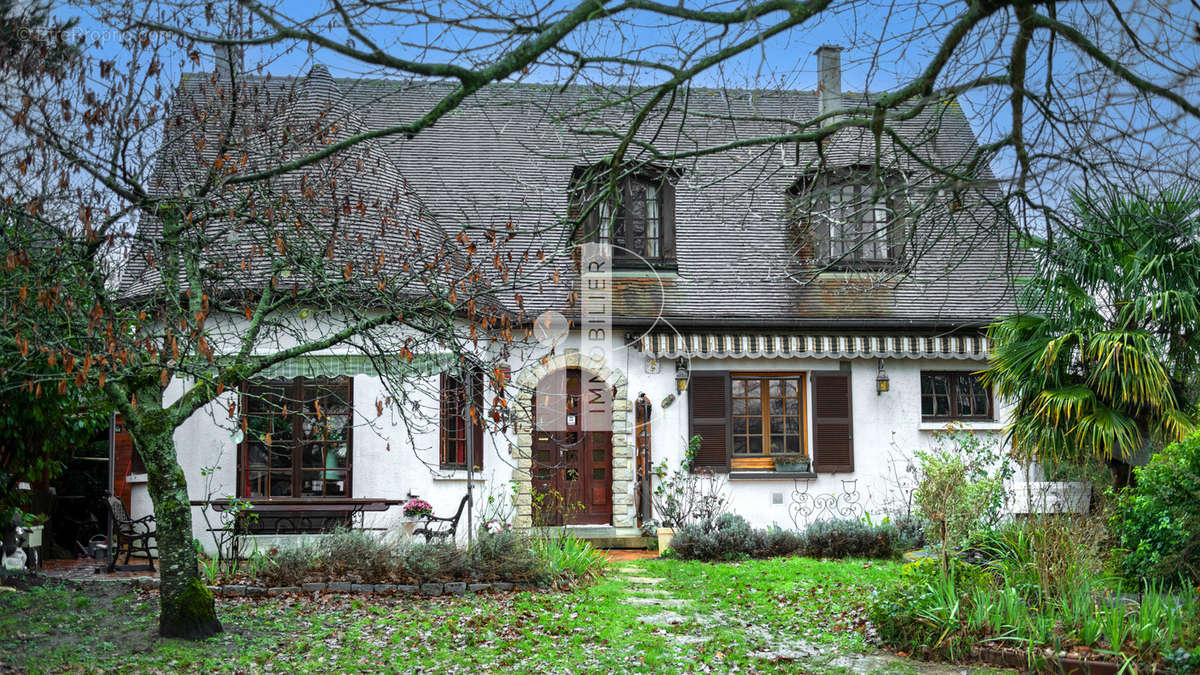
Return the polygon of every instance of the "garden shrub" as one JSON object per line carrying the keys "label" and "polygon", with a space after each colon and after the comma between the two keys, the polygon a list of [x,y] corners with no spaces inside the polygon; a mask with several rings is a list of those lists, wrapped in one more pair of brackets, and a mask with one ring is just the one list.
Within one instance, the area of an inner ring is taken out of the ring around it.
{"label": "garden shrub", "polygon": [[707,560],[728,560],[754,555],[760,550],[761,535],[753,530],[744,518],[735,514],[725,513],[712,520],[705,520],[698,524],[687,525],[677,531],[672,540],[671,547],[679,557],[686,559]]}
{"label": "garden shrub", "polygon": [[925,529],[926,525],[920,518],[914,515],[904,515],[888,520],[894,531],[893,549],[898,553],[920,549],[928,543]]}
{"label": "garden shrub", "polygon": [[1136,484],[1117,496],[1111,523],[1113,533],[1118,541],[1118,553],[1115,557],[1116,567],[1127,578],[1132,580],[1149,579],[1171,584],[1200,585],[1200,434],[1168,446],[1154,456],[1148,465],[1135,469]]}
{"label": "garden shrub", "polygon": [[938,562],[927,559],[906,565],[902,569],[900,582],[874,594],[868,613],[880,639],[890,646],[910,650],[923,647],[946,648],[953,652],[964,651],[970,645],[953,630],[957,625],[963,598],[988,587],[989,581],[987,573],[980,568],[955,560],[949,561],[949,572],[944,574]]}
{"label": "garden shrub", "polygon": [[899,580],[872,595],[868,615],[883,643],[907,651],[938,650],[943,656],[960,657],[977,645],[1017,644],[1026,647],[1031,671],[1046,669],[1040,659],[1045,650],[1108,653],[1116,663],[1133,662],[1136,671],[1166,665],[1168,672],[1177,672],[1180,664],[1190,666],[1190,653],[1200,641],[1200,593],[1190,587],[1171,591],[1150,583],[1139,587],[1142,593],[1132,599],[1119,594],[1121,584],[1101,574],[1096,553],[1072,548],[1072,543],[1087,535],[1096,525],[1069,517],[1012,523],[974,541],[990,558],[982,565],[969,564],[958,558],[948,559],[946,571],[937,561],[925,560],[904,566]]}
{"label": "garden shrub", "polygon": [[1102,573],[1104,565],[1104,551],[1107,538],[1102,521],[1092,517],[1069,514],[1049,514],[1012,522],[999,527],[976,533],[971,537],[968,548],[997,568],[1009,584],[1022,590],[1023,595],[1032,598],[1036,596],[1056,597],[1073,591]]}
{"label": "garden shrub", "polygon": [[314,539],[316,550],[316,558],[320,562],[321,572],[331,578],[356,578],[362,581],[369,581],[388,577],[394,568],[395,548],[390,542],[369,531],[344,528],[336,528],[330,532]]}
{"label": "garden shrub", "polygon": [[571,536],[537,539],[534,543],[535,550],[544,561],[549,575],[556,580],[577,580],[588,581],[598,577],[602,574],[608,563],[607,557],[589,542]]}
{"label": "garden shrub", "polygon": [[481,529],[480,535],[467,551],[465,564],[470,570],[473,577],[483,581],[542,581],[546,576],[546,559],[536,551],[530,538],[511,530],[489,533]]}
{"label": "garden shrub", "polygon": [[761,533],[760,540],[754,556],[764,558],[790,555],[801,550],[804,544],[804,538],[800,533],[775,526],[774,525]]}
{"label": "garden shrub", "polygon": [[443,542],[416,542],[403,547],[399,552],[398,561],[403,574],[413,581],[422,582],[462,577],[466,567],[463,553],[453,543]]}
{"label": "garden shrub", "polygon": [[735,559],[745,557],[765,558],[796,553],[812,557],[835,558],[853,557],[888,558],[895,554],[896,529],[890,525],[872,525],[853,520],[818,521],[802,532],[789,531],[775,526],[765,530],[751,528],[744,518],[735,514],[723,514],[715,519],[683,527],[676,532],[671,547],[680,558],[711,561]]}
{"label": "garden shrub", "polygon": [[308,541],[302,541],[297,543],[289,544],[274,550],[267,556],[267,560],[260,572],[261,579],[268,585],[273,586],[294,586],[304,583],[318,565],[318,555],[313,544]]}
{"label": "garden shrub", "polygon": [[974,454],[973,447],[964,441],[952,449],[940,445],[932,451],[917,453],[921,466],[921,477],[914,494],[914,500],[920,514],[930,525],[926,532],[940,545],[944,569],[948,569],[950,553],[963,548],[972,533],[995,523],[1003,506],[1005,496],[1002,474],[990,472],[991,455]]}
{"label": "garden shrub", "polygon": [[843,519],[814,522],[804,531],[802,553],[807,556],[818,558],[842,558],[851,557],[874,558],[888,558],[894,555],[895,529],[889,525],[870,525],[859,520]]}

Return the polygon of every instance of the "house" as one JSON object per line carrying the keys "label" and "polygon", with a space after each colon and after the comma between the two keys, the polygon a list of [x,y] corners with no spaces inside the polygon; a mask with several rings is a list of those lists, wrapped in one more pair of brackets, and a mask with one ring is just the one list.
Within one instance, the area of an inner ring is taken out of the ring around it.
{"label": "house", "polygon": [[[997,217],[986,167],[970,189],[933,181],[925,165],[967,166],[978,146],[960,105],[947,100],[891,125],[912,153],[883,137],[876,168],[876,137],[855,128],[841,129],[820,143],[784,141],[710,153],[699,150],[794,132],[791,123],[865,101],[863,95],[842,94],[839,50],[822,47],[819,91],[693,90],[670,112],[652,117],[637,139],[680,155],[669,165],[645,160],[637,142],[616,178],[601,170],[633,117],[628,106],[594,106],[600,88],[494,84],[412,139],[385,137],[362,149],[387,167],[346,177],[376,191],[380,182],[402,191],[413,211],[445,233],[510,231],[531,260],[579,244],[575,257],[548,255],[534,283],[513,289],[497,283],[490,295],[517,319],[514,339],[502,348],[509,406],[495,411],[484,377],[439,369],[435,353],[406,379],[404,418],[377,404],[394,400],[369,360],[340,348],[278,366],[194,416],[176,434],[193,501],[234,494],[260,505],[307,505],[307,511],[263,510],[266,520],[315,527],[305,514],[346,497],[397,500],[419,495],[442,513],[452,513],[471,485],[476,523],[509,499],[515,526],[573,524],[593,539],[632,537],[652,518],[652,466],[679,466],[692,436],[701,436],[694,465],[724,476],[733,510],[760,527],[843,513],[881,512],[895,506],[893,492],[905,458],[950,422],[1000,437],[1007,410],[974,376],[990,352],[983,328],[994,318],[1013,311],[1012,242],[1006,219]],[[319,66],[302,78],[257,78],[258,89],[310,112],[344,134],[418,118],[451,85],[336,79]],[[453,402],[471,398],[501,424],[482,430]],[[398,508],[362,514],[366,526],[391,527],[401,518]],[[181,83],[180,98],[196,97],[212,76],[192,75]],[[133,486],[134,516],[150,509],[144,487]],[[212,544],[197,505],[194,535]],[[144,282],[133,267],[123,283],[130,290]],[[277,413],[286,401],[298,401],[286,423]],[[238,418],[222,414],[231,402],[240,404]]]}

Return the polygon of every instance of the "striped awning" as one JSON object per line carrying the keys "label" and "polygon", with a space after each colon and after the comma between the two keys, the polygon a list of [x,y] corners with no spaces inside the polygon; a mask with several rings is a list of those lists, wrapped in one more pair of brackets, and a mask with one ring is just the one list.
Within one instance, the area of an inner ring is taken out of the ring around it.
{"label": "striped awning", "polygon": [[726,358],[730,357],[753,358],[818,358],[841,359],[864,358],[899,358],[922,359],[937,358],[987,360],[991,348],[988,339],[981,335],[822,335],[786,334],[685,333],[651,333],[641,337],[639,348],[645,353],[662,358]]}

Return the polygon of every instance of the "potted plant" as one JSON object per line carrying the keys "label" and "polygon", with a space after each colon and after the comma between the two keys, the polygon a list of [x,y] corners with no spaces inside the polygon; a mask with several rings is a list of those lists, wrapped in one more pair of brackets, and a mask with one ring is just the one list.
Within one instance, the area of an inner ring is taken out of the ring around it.
{"label": "potted plant", "polygon": [[806,456],[800,453],[780,453],[771,455],[774,461],[775,470],[781,472],[796,472],[801,473],[808,472],[810,468],[810,463]]}
{"label": "potted plant", "polygon": [[412,497],[402,508],[402,513],[408,520],[403,522],[402,525],[406,532],[410,535],[415,531],[417,521],[427,516],[432,515],[433,509],[429,503],[417,497]]}

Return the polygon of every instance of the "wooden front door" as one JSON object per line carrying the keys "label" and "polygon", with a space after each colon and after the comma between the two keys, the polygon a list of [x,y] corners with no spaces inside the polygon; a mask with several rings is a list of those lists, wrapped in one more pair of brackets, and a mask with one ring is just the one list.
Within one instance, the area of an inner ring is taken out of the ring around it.
{"label": "wooden front door", "polygon": [[[557,425],[562,430],[543,430],[535,424],[531,475],[534,494],[534,525],[539,526],[590,524],[609,524],[612,520],[612,431],[583,430],[584,415],[580,411],[582,379],[580,370],[567,370],[564,414]],[[535,421],[538,404],[535,399]]]}

